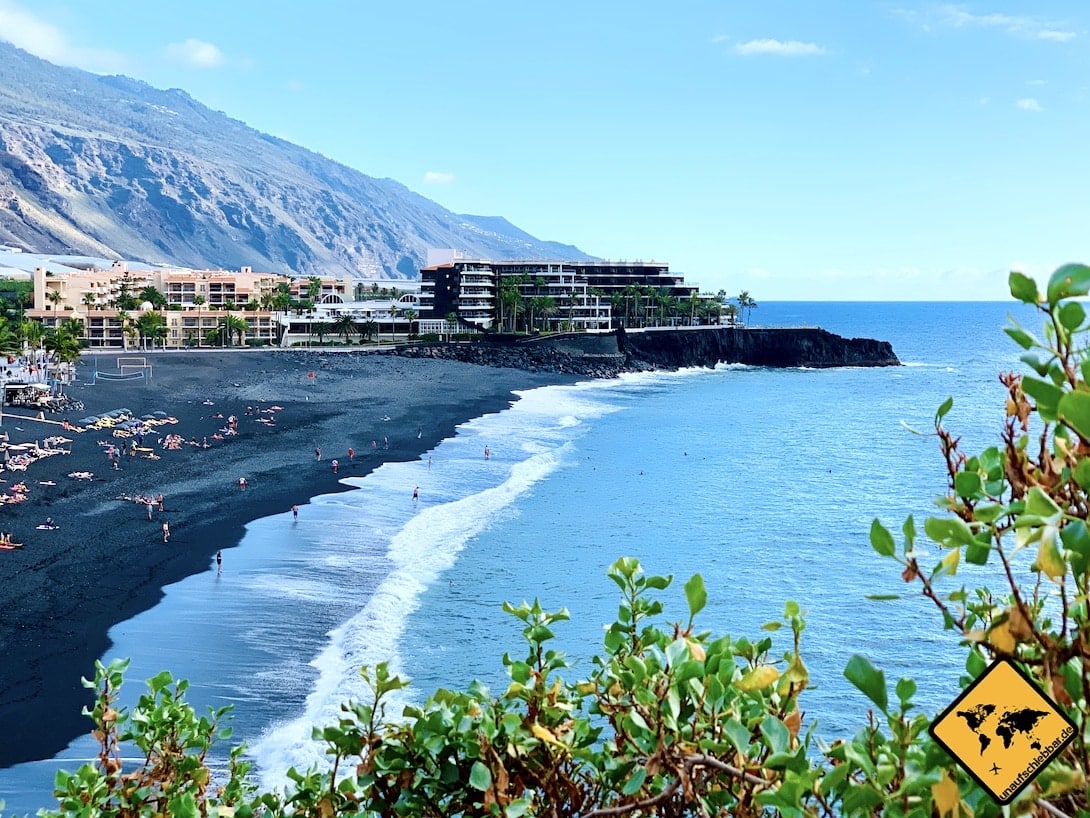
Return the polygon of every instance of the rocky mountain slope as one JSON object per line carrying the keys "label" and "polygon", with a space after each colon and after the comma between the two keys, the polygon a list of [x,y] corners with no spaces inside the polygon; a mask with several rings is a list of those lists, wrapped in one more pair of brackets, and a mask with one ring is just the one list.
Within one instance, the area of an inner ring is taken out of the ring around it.
{"label": "rocky mountain slope", "polygon": [[303,148],[260,132],[202,105],[180,90],[163,91],[124,76],[105,77],[53,65],[0,41],[0,241],[32,252],[77,254],[178,264],[198,268],[237,268],[246,264],[256,269],[299,274],[405,277],[414,275],[425,259],[427,247],[454,248],[475,256],[499,258],[588,258],[573,246],[537,240],[501,218],[457,215],[392,180],[373,178]]}

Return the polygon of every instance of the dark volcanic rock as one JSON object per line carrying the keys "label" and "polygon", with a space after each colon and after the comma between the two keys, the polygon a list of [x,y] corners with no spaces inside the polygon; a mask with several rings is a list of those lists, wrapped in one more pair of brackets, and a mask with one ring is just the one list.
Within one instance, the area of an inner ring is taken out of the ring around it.
{"label": "dark volcanic rock", "polygon": [[870,339],[847,339],[819,328],[750,329],[717,327],[688,330],[656,330],[628,333],[618,330],[618,347],[632,360],[643,361],[656,368],[712,366],[718,363],[738,363],[756,366],[785,367],[890,366],[900,363],[889,342]]}
{"label": "dark volcanic rock", "polygon": [[651,330],[627,333],[623,329],[609,335],[564,335],[525,339],[490,337],[486,343],[429,344],[401,347],[396,353],[403,356],[445,358],[488,366],[555,372],[598,378],[614,377],[622,371],[670,370],[687,367],[712,367],[719,363],[741,363],[755,366],[823,368],[845,366],[859,367],[894,366],[901,364],[888,342],[869,339],[846,339],[818,328],[760,329],[705,327],[682,330]]}

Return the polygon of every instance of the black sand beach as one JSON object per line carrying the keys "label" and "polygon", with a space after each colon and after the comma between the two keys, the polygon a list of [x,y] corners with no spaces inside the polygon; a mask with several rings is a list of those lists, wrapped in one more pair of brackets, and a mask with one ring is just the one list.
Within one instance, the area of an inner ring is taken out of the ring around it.
{"label": "black sand beach", "polygon": [[[165,586],[209,567],[217,550],[236,546],[247,522],[306,502],[310,496],[340,490],[339,478],[365,475],[384,461],[416,459],[470,418],[507,408],[519,390],[576,380],[576,376],[371,353],[215,350],[148,354],[153,371],[150,380],[88,384],[94,360],[81,364],[79,382],[65,390],[85,407],[65,417],[71,422],[124,407],[137,418],[157,412],[177,420],[154,425],[143,446],[152,450],[121,458],[120,470],[111,469],[102,444],[125,442],[108,428],[72,433],[23,409],[6,407],[0,429],[15,444],[40,442],[55,434],[71,439],[70,454],[43,457],[24,471],[4,471],[2,493],[21,481],[29,488],[25,502],[0,504],[0,531],[11,532],[22,548],[0,551],[0,729],[10,740],[0,744],[0,767],[53,756],[90,725],[80,710],[91,698],[79,680],[108,649],[108,628],[156,604]],[[153,510],[150,522],[145,506],[119,497],[164,494],[164,511]],[[231,414],[238,418],[238,434],[215,439]],[[170,433],[185,440],[179,450],[165,450],[159,440]],[[100,355],[97,368],[116,372],[114,356]],[[37,528],[48,516],[58,524],[56,531]],[[80,470],[94,473],[91,481],[67,477]],[[163,544],[162,522],[169,522],[171,542]],[[209,449],[189,444],[208,437]],[[339,460],[339,474],[331,472],[332,459]]]}

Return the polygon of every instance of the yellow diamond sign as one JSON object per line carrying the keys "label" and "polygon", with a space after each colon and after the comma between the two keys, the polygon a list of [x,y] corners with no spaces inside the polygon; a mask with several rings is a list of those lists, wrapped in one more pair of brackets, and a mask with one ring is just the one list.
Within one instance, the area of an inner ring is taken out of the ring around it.
{"label": "yellow diamond sign", "polygon": [[1075,724],[1010,660],[1002,659],[992,663],[931,725],[928,732],[999,804],[1008,804],[1075,736]]}

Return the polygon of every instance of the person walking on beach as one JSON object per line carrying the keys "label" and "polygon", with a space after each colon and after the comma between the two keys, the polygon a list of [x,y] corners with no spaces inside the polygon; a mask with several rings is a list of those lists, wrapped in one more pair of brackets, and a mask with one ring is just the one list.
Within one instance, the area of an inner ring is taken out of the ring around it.
{"label": "person walking on beach", "polygon": [[222,551],[218,550],[215,557],[217,566],[217,573],[222,573]]}
{"label": "person walking on beach", "polygon": [[419,486],[416,486],[413,491],[412,496],[412,501],[415,506],[418,502],[419,496]]}
{"label": "person walking on beach", "polygon": [[314,451],[315,453],[316,461],[320,461],[321,459],[321,448],[316,446]]}
{"label": "person walking on beach", "polygon": [[331,461],[331,466],[333,474],[337,474],[339,467],[339,462],[336,458]]}
{"label": "person walking on beach", "polygon": [[150,520],[152,519],[153,509],[153,503],[149,497],[146,503],[147,518]]}
{"label": "person walking on beach", "polygon": [[292,508],[293,518],[294,522],[298,520],[299,512],[299,508],[297,504],[293,504]]}
{"label": "person walking on beach", "polygon": [[353,461],[354,457],[354,448],[350,447],[349,447],[347,451],[349,462]]}
{"label": "person walking on beach", "polygon": [[169,542],[170,536],[170,531],[169,524],[166,520],[162,524],[163,543]]}
{"label": "person walking on beach", "polygon": [[157,497],[158,512],[162,512],[165,510],[164,505],[165,501],[164,496],[161,492]]}
{"label": "person walking on beach", "polygon": [[490,457],[490,453],[491,455],[490,449],[487,445],[484,449],[484,456],[486,460],[491,458]]}

